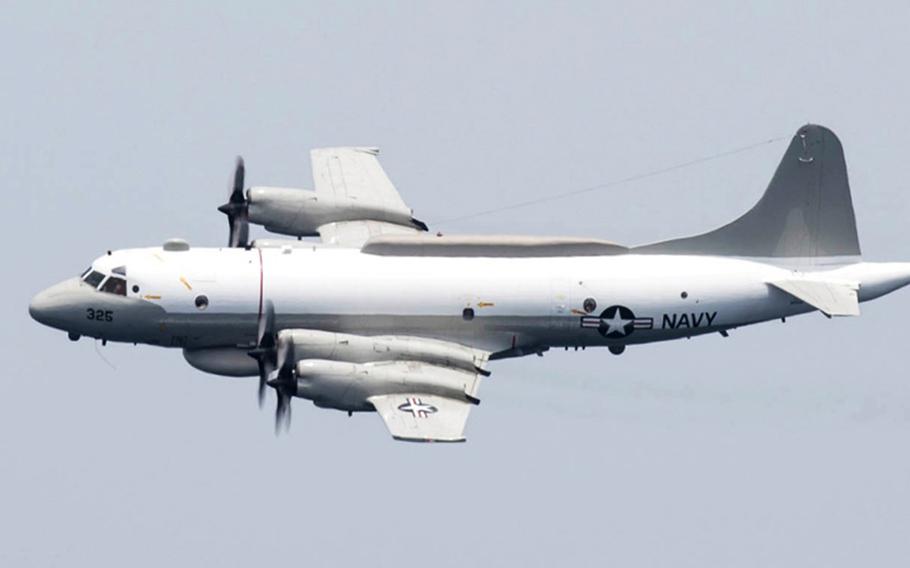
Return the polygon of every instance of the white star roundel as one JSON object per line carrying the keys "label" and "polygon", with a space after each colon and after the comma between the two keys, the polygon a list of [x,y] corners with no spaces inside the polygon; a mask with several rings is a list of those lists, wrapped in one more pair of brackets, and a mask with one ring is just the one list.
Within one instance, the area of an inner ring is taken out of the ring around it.
{"label": "white star roundel", "polygon": [[634,327],[635,317],[631,310],[623,306],[611,306],[603,311],[600,317],[601,331],[606,337],[624,337],[633,331]]}
{"label": "white star roundel", "polygon": [[606,325],[605,335],[613,335],[624,336],[631,332],[631,328],[627,330],[627,326],[634,321],[634,317],[630,318],[624,318],[622,312],[618,307],[614,307],[612,314],[608,316],[606,312],[601,318],[602,325]]}
{"label": "white star roundel", "polygon": [[622,339],[639,329],[653,329],[653,317],[637,318],[630,308],[619,305],[608,306],[599,316],[585,316],[581,318],[581,327],[597,329],[600,334],[609,339]]}

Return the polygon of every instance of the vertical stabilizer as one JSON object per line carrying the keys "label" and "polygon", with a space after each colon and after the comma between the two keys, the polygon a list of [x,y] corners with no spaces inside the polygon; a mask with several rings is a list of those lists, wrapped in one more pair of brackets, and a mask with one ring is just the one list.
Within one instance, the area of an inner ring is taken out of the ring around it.
{"label": "vertical stabilizer", "polygon": [[646,254],[693,254],[731,256],[799,258],[857,256],[861,255],[843,151],[840,141],[832,131],[820,125],[805,125],[796,133],[763,196],[753,208],[733,222],[707,233],[636,247],[632,252]]}

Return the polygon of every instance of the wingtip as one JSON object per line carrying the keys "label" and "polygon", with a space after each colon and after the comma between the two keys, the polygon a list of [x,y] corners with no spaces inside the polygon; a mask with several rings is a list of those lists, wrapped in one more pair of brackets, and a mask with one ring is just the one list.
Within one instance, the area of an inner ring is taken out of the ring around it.
{"label": "wingtip", "polygon": [[417,443],[462,443],[466,442],[466,437],[447,439],[418,438],[397,436],[392,435],[394,440],[399,441]]}

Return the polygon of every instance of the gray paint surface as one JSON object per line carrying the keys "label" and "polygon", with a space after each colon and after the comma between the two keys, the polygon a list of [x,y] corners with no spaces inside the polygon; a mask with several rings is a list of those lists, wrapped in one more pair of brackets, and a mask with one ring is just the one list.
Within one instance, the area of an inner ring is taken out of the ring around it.
{"label": "gray paint surface", "polygon": [[762,198],[746,213],[729,224],[704,234],[638,247],[634,252],[658,254],[703,254],[769,258],[794,257],[798,258],[856,256],[861,254],[843,149],[837,137],[830,129],[817,125],[807,125],[800,128],[794,136]]}
{"label": "gray paint surface", "polygon": [[[376,415],[348,416],[295,403],[291,435],[274,439],[271,413],[257,410],[255,380],[213,378],[188,367],[180,351],[115,345],[95,348],[29,321],[26,306],[32,293],[79,271],[107,248],[148,245],[181,235],[195,245],[224,243],[223,204],[234,155],[244,153],[250,184],[309,185],[308,149],[328,145],[381,145],[383,164],[410,207],[437,232],[577,235],[624,243],[649,243],[703,232],[733,220],[757,203],[797,126],[810,122],[831,126],[845,147],[864,256],[872,260],[908,259],[906,164],[910,80],[900,70],[909,47],[907,3],[853,4],[772,2],[748,6],[669,4],[664,6],[464,4],[186,5],[166,7],[22,3],[7,4],[1,30],[0,174],[6,198],[2,341],[5,364],[0,393],[0,563],[5,566],[248,565],[287,562],[310,565],[436,565],[807,566],[900,565],[910,554],[910,453],[910,390],[906,377],[907,291],[865,304],[861,318],[828,320],[818,314],[707,337],[629,349],[620,357],[592,349],[494,363],[468,425],[466,445],[428,447],[392,442]],[[560,201],[449,223],[440,221],[525,200],[610,182],[778,137],[753,150]]]}

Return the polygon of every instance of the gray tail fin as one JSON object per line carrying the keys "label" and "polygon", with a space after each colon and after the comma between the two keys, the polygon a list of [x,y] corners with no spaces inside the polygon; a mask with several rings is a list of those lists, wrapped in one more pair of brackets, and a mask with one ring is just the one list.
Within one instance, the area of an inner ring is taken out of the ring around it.
{"label": "gray tail fin", "polygon": [[843,151],[840,141],[830,129],[816,125],[805,125],[796,133],[763,196],[753,208],[734,221],[720,228],[703,234],[636,247],[632,252],[647,254],[689,254],[758,257],[812,258],[817,257],[856,256],[861,255]]}

